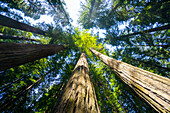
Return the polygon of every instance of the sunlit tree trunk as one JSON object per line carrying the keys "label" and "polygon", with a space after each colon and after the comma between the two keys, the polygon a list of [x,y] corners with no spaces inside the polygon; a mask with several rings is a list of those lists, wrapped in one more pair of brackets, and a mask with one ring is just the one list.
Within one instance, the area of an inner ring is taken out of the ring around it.
{"label": "sunlit tree trunk", "polygon": [[45,32],[44,31],[34,27],[28,25],[24,23],[22,23],[8,17],[4,16],[0,14],[0,25],[5,26],[12,28],[18,29],[26,31],[35,33],[43,35],[45,35]]}
{"label": "sunlit tree trunk", "polygon": [[66,85],[61,96],[61,97],[54,107],[52,112],[55,113],[67,113],[65,112],[74,113],[100,113],[100,112],[97,101],[94,88],[89,76],[89,71],[87,61],[85,55],[85,53],[82,53],[73,71],[73,72]]}
{"label": "sunlit tree trunk", "polygon": [[26,63],[31,62],[44,57],[55,54],[55,53],[65,49],[66,48],[62,45],[58,45],[46,44],[48,45],[42,44],[30,44],[12,43],[0,43],[0,71],[11,68],[12,67],[18,66]]}
{"label": "sunlit tree trunk", "polygon": [[170,112],[170,89],[169,91],[170,85],[170,79],[163,77],[147,71],[141,69],[128,64],[114,59],[100,53],[93,49],[89,49],[97,56],[107,65],[111,68],[112,68],[115,73],[127,84],[141,97],[152,106],[155,110],[163,112]]}

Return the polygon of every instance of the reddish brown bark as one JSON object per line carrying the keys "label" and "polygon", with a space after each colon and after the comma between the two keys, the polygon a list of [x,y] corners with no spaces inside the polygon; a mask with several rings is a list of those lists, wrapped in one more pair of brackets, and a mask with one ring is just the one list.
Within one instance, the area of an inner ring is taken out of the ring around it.
{"label": "reddish brown bark", "polygon": [[56,104],[54,107],[52,112],[59,113],[67,113],[65,112],[74,113],[100,113],[100,112],[97,101],[94,88],[89,76],[89,71],[87,61],[85,55],[85,53],[82,53],[78,62],[74,69],[72,74],[67,83],[65,88],[64,89],[60,99]]}
{"label": "reddish brown bark", "polygon": [[66,48],[62,45],[58,45],[46,44],[48,45],[42,44],[30,44],[12,43],[0,43],[0,71],[7,69],[24,64],[30,62],[34,61],[41,58],[47,57],[47,56],[55,54],[55,53],[65,49]]}
{"label": "reddish brown bark", "polygon": [[112,68],[115,73],[127,84],[141,97],[147,102],[156,110],[160,112],[170,112],[170,89],[169,91],[170,83],[170,79],[163,77],[147,71],[141,69],[128,64],[114,59],[102,54],[98,52],[93,49],[89,49],[97,56],[107,65]]}
{"label": "reddish brown bark", "polygon": [[45,35],[45,31],[39,29],[28,25],[24,23],[19,22],[8,17],[4,16],[0,14],[0,25],[5,26],[12,28],[18,29],[26,31],[35,33],[43,35]]}

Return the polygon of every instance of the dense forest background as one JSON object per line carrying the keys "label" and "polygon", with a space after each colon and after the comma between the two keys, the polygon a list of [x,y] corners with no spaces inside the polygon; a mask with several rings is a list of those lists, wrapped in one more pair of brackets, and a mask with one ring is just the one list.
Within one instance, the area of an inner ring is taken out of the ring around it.
{"label": "dense forest background", "polygon": [[[72,20],[69,15],[66,9],[65,0],[0,0],[0,14],[10,18],[37,28],[42,30],[46,33],[42,35],[17,29],[11,28],[4,26],[0,26],[0,42],[28,43],[33,44],[48,44],[65,45],[66,49],[53,55],[12,68],[0,71],[0,91],[1,111],[4,112],[47,112],[51,110],[62,93],[63,89],[69,78],[82,52],[86,53],[90,75],[93,84],[95,89],[96,95],[101,112],[105,113],[116,112],[127,112],[134,113],[139,112],[143,113],[148,112],[156,112],[150,105],[141,98],[126,84],[105,64],[88,49],[93,48],[102,53],[116,59],[167,78],[170,78],[169,74],[170,66],[170,50],[169,46],[170,38],[170,1],[162,0],[86,0],[81,3],[81,8],[78,21],[81,28],[71,25]],[[39,22],[35,24],[31,23],[40,19],[42,15],[47,15],[53,19],[52,23]],[[22,38],[22,40],[7,39],[1,38],[4,34],[26,37],[27,39]],[[106,31],[104,39],[100,37],[99,33],[101,29]],[[110,51],[106,46],[108,45],[115,49]],[[126,25],[124,29],[120,29],[120,25],[125,25]],[[91,32],[95,29],[99,29],[97,33]]]}

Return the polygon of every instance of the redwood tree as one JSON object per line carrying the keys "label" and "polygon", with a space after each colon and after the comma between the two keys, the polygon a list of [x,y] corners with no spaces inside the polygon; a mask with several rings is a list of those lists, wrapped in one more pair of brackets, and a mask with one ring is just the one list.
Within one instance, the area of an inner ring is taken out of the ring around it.
{"label": "redwood tree", "polygon": [[141,69],[128,64],[117,60],[109,57],[100,53],[93,49],[89,49],[97,56],[107,65],[111,68],[112,68],[115,73],[127,84],[141,97],[146,101],[155,109],[160,112],[170,112],[170,107],[169,103],[170,95],[169,89],[170,83],[170,79],[163,77],[147,71]]}
{"label": "redwood tree", "polygon": [[0,33],[0,39],[5,39],[16,40],[20,40],[33,41],[37,41],[38,43],[39,40],[26,37],[13,35],[5,34]]}
{"label": "redwood tree", "polygon": [[94,88],[89,76],[89,70],[87,61],[85,55],[85,53],[82,53],[73,71],[71,76],[68,81],[64,89],[60,99],[58,101],[54,107],[52,112],[59,113],[64,113],[69,111],[71,113],[81,113],[85,112],[90,113],[100,113],[99,107],[97,101]]}
{"label": "redwood tree", "polygon": [[30,26],[27,24],[19,22],[15,20],[2,15],[0,15],[0,25],[6,26],[12,28],[18,29],[26,31],[35,33],[43,35],[45,35],[46,32],[37,28]]}
{"label": "redwood tree", "polygon": [[59,51],[64,50],[65,47],[63,45],[59,45],[47,44],[49,45],[41,44],[30,44],[12,43],[5,43],[1,42],[0,45],[0,71],[11,68],[12,67],[18,66],[26,63],[34,61],[41,58],[46,57],[50,55],[52,55]]}

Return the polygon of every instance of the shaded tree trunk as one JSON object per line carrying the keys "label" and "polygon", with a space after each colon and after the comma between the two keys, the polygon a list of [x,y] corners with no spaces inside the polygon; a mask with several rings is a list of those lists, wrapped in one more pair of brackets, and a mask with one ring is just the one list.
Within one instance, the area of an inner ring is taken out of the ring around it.
{"label": "shaded tree trunk", "polygon": [[89,11],[89,19],[90,21],[91,17],[95,3],[97,1],[93,0],[91,2],[91,7]]}
{"label": "shaded tree trunk", "polygon": [[[152,66],[159,68],[162,70],[166,71],[170,71],[170,68],[166,67],[164,67],[160,66],[157,62],[151,61],[138,60],[134,58],[133,59],[134,61],[138,61],[142,63],[140,64],[144,63],[149,65]],[[167,76],[168,76],[168,75],[167,74]]]}
{"label": "shaded tree trunk", "polygon": [[148,47],[146,46],[150,47],[148,46],[159,47],[157,46],[162,47],[166,47],[166,48],[170,46],[168,44],[164,45],[166,44],[162,45],[164,44],[160,45],[162,44],[158,45],[133,45],[135,46],[139,47],[137,46],[141,47],[139,46],[144,46]]}
{"label": "shaded tree trunk", "polygon": [[152,32],[159,31],[163,30],[170,29],[170,24],[163,26],[150,29],[138,32],[132,33],[125,35],[117,37],[115,38],[122,38],[131,36],[140,34]]}
{"label": "shaded tree trunk", "polygon": [[42,78],[37,79],[39,80],[35,80],[37,81],[26,88],[27,89],[22,90],[15,95],[16,97],[17,98],[10,97],[12,98],[7,99],[4,103],[0,105],[1,107],[0,106],[0,111],[4,111],[10,107],[12,107],[10,105],[12,104],[13,105],[15,101],[19,99],[21,96],[25,95],[28,91],[29,90],[34,86],[39,83],[42,79]]}
{"label": "shaded tree trunk", "polygon": [[141,97],[147,102],[156,110],[160,112],[170,112],[170,92],[169,88],[170,86],[170,79],[163,77],[147,71],[141,69],[128,64],[114,59],[100,53],[93,49],[89,49],[97,56],[107,65],[111,68],[112,68],[115,73],[127,84]]}
{"label": "shaded tree trunk", "polygon": [[[5,102],[0,104],[0,111],[4,111],[3,112],[7,110],[8,109],[12,109],[10,108],[17,107],[15,108],[20,107],[18,105],[16,106],[15,102],[22,98],[27,98],[27,95],[26,95],[28,91],[32,89],[34,86],[39,85],[37,84],[41,82],[43,77],[47,76],[52,70],[49,70],[49,71],[36,80],[36,82],[34,82],[24,89],[22,89],[19,91],[14,93],[14,95],[11,95],[10,99],[8,96]],[[16,96],[16,98],[13,98],[13,96]],[[4,99],[5,101],[6,96]],[[23,97],[24,96],[26,97]],[[24,100],[23,101],[24,103]]]}
{"label": "shaded tree trunk", "polygon": [[61,96],[61,97],[54,107],[52,112],[59,113],[67,113],[65,112],[74,113],[100,113],[99,107],[97,101],[94,88],[89,76],[89,71],[87,61],[85,55],[85,53],[82,53],[73,71],[73,72],[66,85]]}
{"label": "shaded tree trunk", "polygon": [[23,76],[19,78],[18,78],[10,83],[7,84],[2,86],[1,88],[0,86],[0,93],[3,89],[4,90],[10,86],[14,83],[15,83],[21,80],[21,79],[26,77],[28,75],[25,75]]}
{"label": "shaded tree trunk", "polygon": [[[106,98],[106,99],[108,102],[108,104],[110,104],[112,108],[112,113],[114,110],[114,113],[119,113],[115,110],[117,110],[115,105],[114,104],[109,102],[110,100],[109,96],[108,96],[104,90],[106,90],[105,88],[106,88],[102,83],[102,87],[103,91],[99,92],[102,93],[103,93]],[[101,84],[99,81],[98,82]]]}
{"label": "shaded tree trunk", "polygon": [[62,45],[58,45],[46,44],[48,45],[42,44],[30,44],[12,43],[6,43],[0,42],[0,71],[7,69],[24,64],[30,62],[31,62],[44,57],[55,54],[55,53],[65,49],[66,48]]}
{"label": "shaded tree trunk", "polygon": [[4,16],[0,14],[0,25],[5,26],[12,28],[18,29],[26,31],[35,33],[43,35],[45,35],[46,32],[37,28],[30,26],[24,23],[22,23],[8,17]]}
{"label": "shaded tree trunk", "polygon": [[[63,6],[63,3],[59,0],[58,1],[58,6],[59,4],[62,10],[63,10],[62,13],[64,13],[65,17],[66,18],[68,23],[70,24],[68,15],[67,14]],[[56,13],[59,13],[55,10],[56,6],[54,6],[51,2],[51,0],[47,0],[48,2]]]}
{"label": "shaded tree trunk", "polygon": [[0,39],[6,39],[17,40],[21,40],[34,41],[38,41],[40,40],[34,39],[33,39],[21,36],[12,35],[4,34],[0,33]]}

